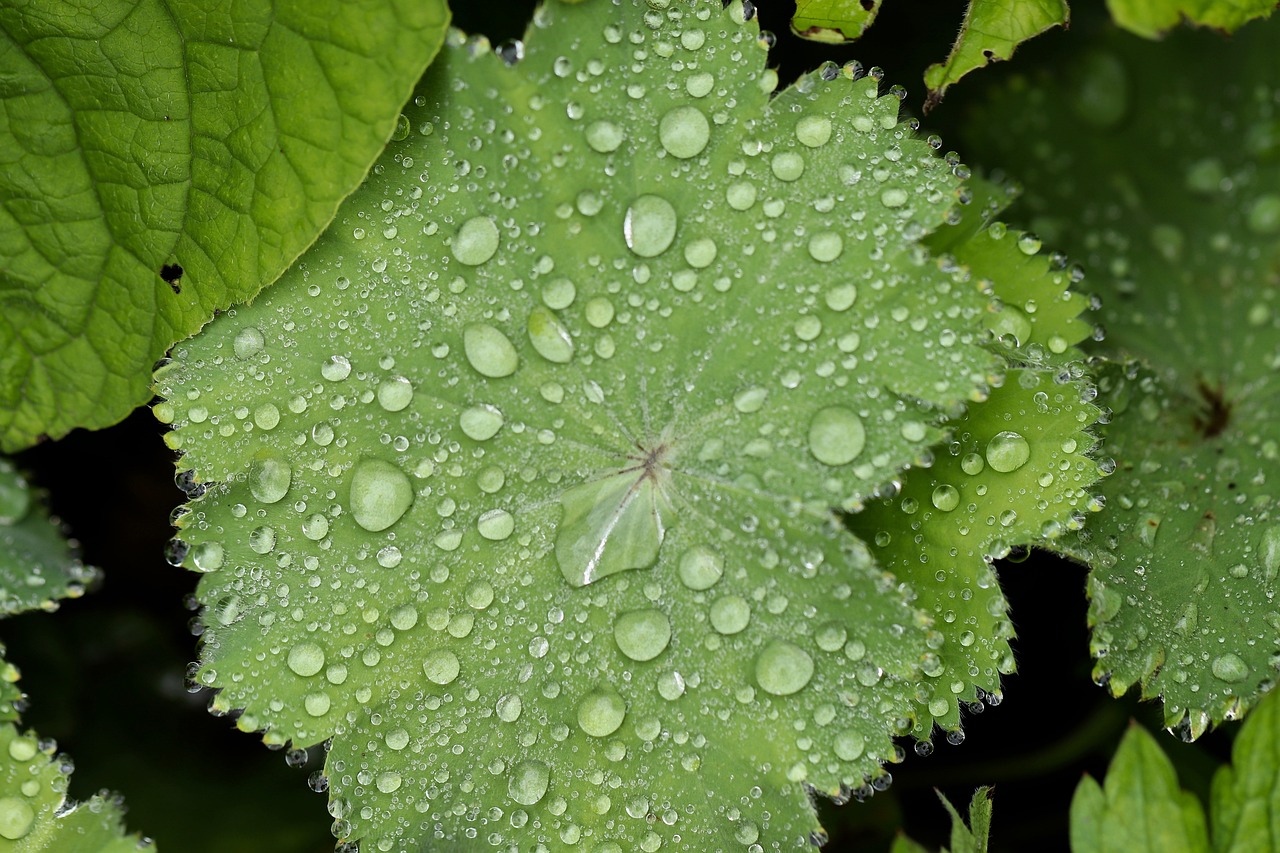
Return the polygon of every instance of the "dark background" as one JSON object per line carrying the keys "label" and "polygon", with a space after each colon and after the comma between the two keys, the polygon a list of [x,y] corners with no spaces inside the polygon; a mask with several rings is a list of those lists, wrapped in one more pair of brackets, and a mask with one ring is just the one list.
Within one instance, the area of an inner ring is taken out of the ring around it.
{"label": "dark background", "polygon": [[[321,853],[333,849],[324,797],[308,791],[307,775],[321,765],[318,753],[302,768],[286,766],[286,751],[273,752],[205,710],[210,693],[187,693],[183,672],[196,655],[190,602],[197,576],[169,566],[163,558],[171,511],[184,497],[173,484],[173,454],[163,445],[161,426],[143,409],[116,427],[38,446],[19,457],[83,547],[83,559],[106,572],[102,587],[81,599],[65,602],[58,614],[34,613],[4,621],[0,634],[32,700],[23,722],[57,741],[77,761],[70,792],[81,799],[106,786],[125,794],[130,828],[153,836],[163,850],[190,853],[219,850]],[[1113,699],[1089,680],[1083,568],[1039,552],[1022,562],[1000,564],[999,573],[1019,635],[1013,644],[1021,672],[1005,679],[1003,705],[965,719],[966,743],[951,747],[939,736],[933,756],[919,757],[906,742],[907,760],[893,768],[894,785],[863,804],[819,805],[835,850],[886,850],[899,827],[934,849],[948,842],[949,822],[933,791],[936,786],[963,812],[976,785],[995,784],[992,850],[1066,850],[1068,806],[1082,772],[1100,777],[1131,717],[1158,729],[1159,706]],[[945,56],[964,13],[964,3],[890,2],[865,38],[853,46],[818,45],[791,36],[787,25],[793,4],[766,0],[758,5],[761,24],[778,38],[771,55],[784,84],[826,59],[887,68],[886,83],[907,86],[906,111],[920,113],[923,68]],[[533,4],[526,2],[455,2],[455,25],[487,34],[495,44],[520,36]],[[1177,763],[1183,785],[1204,797],[1212,770],[1229,753],[1229,729],[1187,746],[1164,734],[1158,739]],[[967,104],[1008,69],[996,67],[967,78],[925,122],[926,131],[941,130],[949,149]],[[1055,31],[1024,47],[1010,66],[1015,70],[1045,61],[1072,34]]]}

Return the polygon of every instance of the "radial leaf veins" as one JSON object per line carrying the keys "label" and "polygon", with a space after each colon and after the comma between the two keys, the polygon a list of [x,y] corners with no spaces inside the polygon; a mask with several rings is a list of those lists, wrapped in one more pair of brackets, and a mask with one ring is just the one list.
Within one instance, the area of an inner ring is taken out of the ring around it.
{"label": "radial leaf veins", "polygon": [[186,479],[205,489],[180,521],[174,557],[200,572],[206,626],[199,680],[218,689],[217,708],[245,708],[238,725],[276,743],[333,741],[326,763],[336,835],[375,850],[520,848],[788,850],[820,832],[808,792],[842,796],[871,783],[922,709],[917,690],[930,620],[832,511],[859,509],[906,466],[927,463],[947,424],[997,385],[1004,361],[988,348],[991,299],[978,278],[917,242],[949,219],[961,197],[961,178],[898,118],[898,99],[856,65],[824,67],[779,94],[757,29],[736,4],[596,0],[541,8],[522,47],[499,51],[455,33],[405,113],[410,133],[392,144],[330,230],[277,286],[178,347],[156,383]]}

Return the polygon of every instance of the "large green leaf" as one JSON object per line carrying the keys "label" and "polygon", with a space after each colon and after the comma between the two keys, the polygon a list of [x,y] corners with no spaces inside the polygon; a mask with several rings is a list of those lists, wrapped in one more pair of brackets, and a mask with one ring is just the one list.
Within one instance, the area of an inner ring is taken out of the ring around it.
{"label": "large green leaf", "polygon": [[[1107,309],[1106,351],[1144,364],[1104,372],[1101,401],[1115,410],[1104,440],[1119,469],[1102,486],[1109,508],[1077,538],[1060,540],[1062,548],[1090,563],[1095,675],[1118,695],[1139,682],[1144,696],[1163,696],[1167,723],[1197,737],[1211,722],[1238,715],[1275,679],[1274,657],[1280,644],[1280,613],[1273,602],[1280,565],[1280,432],[1277,403],[1280,396],[1280,109],[1276,101],[1275,23],[1244,29],[1229,44],[1209,33],[1179,32],[1160,45],[1117,34],[1106,48],[1055,61],[1073,72],[1015,81],[976,120],[973,133],[1026,184],[1025,209],[1041,233],[1085,262]],[[1217,69],[1213,81],[1186,65],[1189,54]]]}
{"label": "large green leaf", "polygon": [[1280,762],[1280,694],[1273,690],[1262,699],[1246,720],[1232,746],[1232,764],[1221,767],[1214,776],[1211,795],[1210,826],[1214,850],[1224,853],[1262,853],[1275,847],[1275,838],[1280,837],[1280,778],[1275,771]]}
{"label": "large green leaf", "polygon": [[791,31],[802,38],[818,41],[836,43],[857,40],[874,21],[883,0],[797,0],[791,23]]}
{"label": "large green leaf", "polygon": [[[825,67],[778,95],[757,30],[736,4],[597,2],[543,7],[511,68],[481,40],[454,35],[408,112],[412,134],[391,147],[330,230],[277,286],[252,305],[227,312],[157,373],[158,413],[199,496],[182,519],[174,558],[199,571],[206,626],[199,679],[219,689],[218,708],[246,708],[238,724],[273,743],[333,741],[327,762],[336,835],[375,848],[467,849],[474,844],[697,850],[750,844],[781,851],[820,835],[809,792],[842,796],[871,782],[932,698],[918,687],[933,653],[930,620],[831,511],[860,509],[908,466],[929,463],[948,426],[1000,383],[1004,361],[989,350],[990,286],[953,257],[933,257],[917,239],[954,218],[963,174],[898,120],[898,101],[856,65]],[[1058,426],[1081,429],[1073,403]]]}
{"label": "large green leaf", "polygon": [[40,505],[40,495],[8,459],[0,457],[0,616],[37,608],[56,609],[58,599],[79,596],[97,575],[96,570],[85,566],[74,556],[72,547],[64,537],[57,521],[50,518]]}
{"label": "large green leaf", "polygon": [[252,297],[309,245],[391,134],[400,108],[441,41],[448,15],[444,0],[250,1],[229,6],[184,0],[85,3],[18,0],[0,7],[0,351],[0,448],[11,451],[79,426],[101,427],[115,422],[148,398],[149,367],[176,341],[198,330],[216,310]]}
{"label": "large green leaf", "polygon": [[1229,32],[1233,31],[1254,19],[1268,17],[1274,10],[1276,4],[1270,0],[1107,0],[1107,6],[1117,24],[1133,32],[1148,38],[1156,38],[1186,20],[1192,23]]}

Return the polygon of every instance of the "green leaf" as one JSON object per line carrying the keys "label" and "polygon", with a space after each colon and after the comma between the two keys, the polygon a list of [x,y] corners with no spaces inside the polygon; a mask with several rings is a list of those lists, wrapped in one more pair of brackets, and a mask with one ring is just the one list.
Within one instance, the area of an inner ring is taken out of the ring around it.
{"label": "green leaf", "polygon": [[78,426],[101,427],[115,422],[148,398],[149,368],[174,342],[196,331],[216,310],[253,297],[311,243],[396,127],[397,112],[442,39],[448,15],[444,1],[249,2],[223,8],[179,0],[84,3],[22,1],[0,8],[0,197],[0,234],[6,260],[0,280],[0,446],[9,452]]}
{"label": "green leaf", "polygon": [[[1280,503],[1272,485],[1280,476],[1280,422],[1275,415],[1280,383],[1280,295],[1275,286],[1280,230],[1280,109],[1265,94],[1274,82],[1274,22],[1241,31],[1229,45],[1211,34],[1181,31],[1159,45],[1116,34],[1103,50],[1054,61],[1051,71],[1033,81],[1017,80],[977,118],[973,133],[1026,184],[1025,210],[1046,239],[1084,261],[1108,311],[1106,352],[1140,363],[1103,370],[1100,401],[1115,411],[1103,438],[1119,467],[1101,486],[1108,508],[1078,536],[1059,540],[1059,547],[1089,563],[1095,676],[1118,695],[1140,682],[1143,696],[1164,698],[1166,724],[1194,738],[1212,723],[1240,715],[1274,679],[1273,653],[1280,635],[1280,613],[1272,602],[1280,569]],[[1227,90],[1186,67],[1187,55],[1195,55],[1238,83]]]}
{"label": "green leaf", "polygon": [[926,111],[941,101],[949,87],[971,71],[996,61],[1009,59],[1020,44],[1056,26],[1067,26],[1069,22],[1069,9],[1065,0],[970,0],[960,32],[950,54],[944,62],[931,65],[925,72],[924,80],[929,92],[925,106]]}
{"label": "green leaf", "polygon": [[950,220],[963,190],[956,170],[898,120],[898,102],[856,66],[826,66],[774,97],[765,44],[739,7],[708,1],[659,9],[640,3],[548,4],[536,15],[520,62],[508,67],[482,40],[453,35],[408,112],[414,134],[392,146],[330,230],[272,291],[212,323],[157,373],[158,407],[184,472],[208,489],[179,523],[184,565],[205,572],[197,594],[205,605],[201,681],[219,688],[218,708],[246,708],[238,724],[273,743],[333,741],[327,763],[337,835],[366,844],[465,850],[473,834],[508,846],[791,847],[821,835],[809,792],[845,797],[877,778],[916,715],[930,620],[831,511],[862,508],[908,465],[922,465],[967,404],[994,395],[1005,360],[990,351],[988,288],[951,258],[934,258],[917,240]]}
{"label": "green leaf", "polygon": [[0,457],[0,616],[38,608],[49,610],[56,609],[58,599],[78,596],[97,578],[97,571],[82,564],[73,554],[73,545],[66,540],[58,522],[50,518],[40,505],[40,493],[30,486],[10,460]]}
{"label": "green leaf", "polygon": [[1277,5],[1271,0],[1107,0],[1107,6],[1115,22],[1122,27],[1146,38],[1158,38],[1185,20],[1191,23],[1228,32],[1232,32],[1251,20],[1269,17]]}
{"label": "green leaf", "polygon": [[1115,753],[1102,789],[1088,776],[1082,779],[1071,805],[1071,839],[1073,853],[1164,853],[1168,851],[1206,851],[1210,849],[1203,808],[1195,797],[1179,788],[1173,765],[1152,736],[1139,726],[1132,725]]}
{"label": "green leaf", "polygon": [[882,0],[797,0],[795,12],[791,21],[791,31],[799,37],[821,42],[836,43],[856,40],[870,27],[879,11]]}
{"label": "green leaf", "polygon": [[[941,853],[987,853],[992,815],[992,788],[984,786],[976,789],[970,803],[968,824],[946,797],[939,791],[935,792],[950,816],[952,823],[951,848],[942,848]],[[891,853],[927,853],[926,847],[900,834],[894,842]]]}
{"label": "green leaf", "polygon": [[1211,827],[1214,849],[1222,853],[1262,853],[1273,848],[1280,831],[1280,782],[1275,769],[1280,765],[1280,695],[1273,690],[1262,698],[1246,719],[1232,746],[1233,765],[1223,765],[1214,776],[1211,797]]}

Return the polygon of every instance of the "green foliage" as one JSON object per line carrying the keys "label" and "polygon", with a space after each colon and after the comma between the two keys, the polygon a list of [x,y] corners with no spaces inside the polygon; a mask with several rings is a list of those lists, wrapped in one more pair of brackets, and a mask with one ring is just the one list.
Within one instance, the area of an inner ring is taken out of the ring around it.
{"label": "green foliage", "polygon": [[1056,26],[1067,26],[1070,15],[1066,0],[971,0],[958,36],[950,54],[944,62],[930,66],[925,72],[925,83],[929,90],[926,110],[942,99],[948,87],[970,72],[998,60],[1007,60],[1020,44]]}
{"label": "green foliage", "polygon": [[[1059,541],[1059,547],[1089,563],[1095,673],[1117,696],[1138,683],[1145,697],[1164,697],[1166,723],[1193,739],[1211,723],[1237,717],[1274,682],[1273,658],[1280,617],[1272,601],[1280,565],[1280,507],[1272,484],[1280,475],[1280,438],[1274,406],[1280,383],[1280,310],[1274,276],[1280,252],[1280,109],[1273,98],[1275,26],[1247,28],[1228,43],[1206,33],[1180,32],[1158,45],[1115,34],[1103,47],[1061,62],[1073,72],[1030,84],[1016,78],[975,122],[975,138],[1028,184],[1023,209],[1041,233],[1085,262],[1107,309],[1104,352],[1139,363],[1107,366],[1100,375],[1101,400],[1115,411],[1103,437],[1118,469],[1100,487],[1109,509],[1077,536]],[[1196,55],[1235,82],[1227,89],[1200,75],[1181,74],[1187,55]],[[1058,140],[1053,148],[1028,144],[1031,138]]]}
{"label": "green foliage", "polygon": [[797,0],[791,23],[792,32],[801,37],[817,41],[838,43],[858,39],[874,21],[883,0],[809,0]]}
{"label": "green foliage", "polygon": [[[952,823],[950,848],[942,848],[941,853],[987,853],[992,816],[992,789],[988,787],[978,787],[970,801],[968,825],[946,797],[938,792],[939,799],[950,816]],[[927,848],[901,834],[895,841],[891,853],[927,853]]]}
{"label": "green foliage", "polygon": [[95,579],[97,573],[76,559],[56,520],[50,519],[40,505],[40,493],[32,488],[10,460],[0,457],[0,616],[38,608],[56,610],[58,599],[81,596],[85,587]]}
{"label": "green foliage", "polygon": [[[468,848],[472,834],[518,846],[578,842],[629,847],[756,844],[780,850],[821,835],[807,792],[844,796],[881,775],[896,733],[959,725],[959,701],[980,699],[967,667],[995,694],[1009,634],[988,557],[1079,523],[1096,470],[1085,428],[1095,419],[1070,348],[1085,332],[1067,274],[1008,229],[967,227],[936,257],[917,242],[958,215],[960,174],[898,120],[898,102],[857,66],[826,66],[779,94],[755,26],[709,2],[669,8],[547,5],[510,68],[482,41],[453,36],[407,111],[411,135],[392,144],[331,229],[274,289],[212,324],[157,374],[158,414],[189,478],[208,487],[179,524],[184,564],[200,572],[206,627],[199,680],[219,688],[217,708],[246,708],[238,724],[275,744],[333,742],[326,761],[338,837],[375,845]],[[941,572],[950,547],[966,551],[952,572],[918,580],[919,605],[885,573],[900,551],[875,559],[831,509],[849,510],[881,549],[923,522]],[[912,466],[907,488],[928,497],[948,483],[970,503],[913,517],[897,504],[873,521],[885,484]],[[947,617],[944,598],[972,601],[987,619]],[[1014,303],[996,312],[992,292]]]}
{"label": "green foliage", "polygon": [[444,1],[245,3],[223,9],[184,0],[81,4],[24,0],[0,8],[0,196],[0,234],[5,260],[0,277],[0,449],[13,451],[80,426],[101,427],[117,421],[148,398],[148,369],[173,342],[197,331],[217,309],[252,298],[312,242],[390,135],[411,86],[439,46],[448,17]]}
{"label": "green foliage", "polygon": [[1107,6],[1117,24],[1134,33],[1149,38],[1158,38],[1183,21],[1228,32],[1232,32],[1252,20],[1269,17],[1276,5],[1270,0],[1107,0]]}

